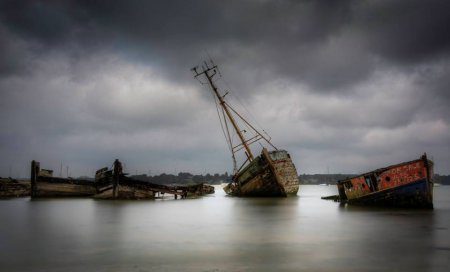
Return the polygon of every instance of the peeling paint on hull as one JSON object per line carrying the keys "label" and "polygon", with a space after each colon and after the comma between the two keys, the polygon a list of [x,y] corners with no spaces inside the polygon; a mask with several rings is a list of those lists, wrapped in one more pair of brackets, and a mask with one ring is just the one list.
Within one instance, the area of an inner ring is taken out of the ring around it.
{"label": "peeling paint on hull", "polygon": [[264,152],[252,161],[251,163],[236,175],[234,176],[233,181],[224,188],[225,192],[230,195],[235,196],[262,197],[278,197],[295,196],[299,189],[299,178],[295,167],[288,153],[283,150],[276,150],[278,151],[267,152],[265,156]]}
{"label": "peeling paint on hull", "polygon": [[428,190],[428,183],[426,179],[422,179],[422,180],[392,188],[370,194],[359,198],[348,200],[348,204],[373,205],[391,206],[404,207],[414,207],[433,208],[432,198],[430,198],[430,194]]}
{"label": "peeling paint on hull", "polygon": [[339,199],[341,203],[345,203],[359,205],[370,205],[400,207],[425,208],[433,208],[433,162],[427,159],[425,154],[420,159],[402,163],[375,170],[355,177],[344,180],[338,182]]}

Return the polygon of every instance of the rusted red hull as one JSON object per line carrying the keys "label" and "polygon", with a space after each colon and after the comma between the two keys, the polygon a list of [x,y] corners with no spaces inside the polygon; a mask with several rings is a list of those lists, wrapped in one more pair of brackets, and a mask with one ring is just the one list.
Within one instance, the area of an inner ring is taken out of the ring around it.
{"label": "rusted red hull", "polygon": [[427,159],[426,154],[419,159],[375,170],[358,176],[340,181],[337,183],[340,201],[343,203],[365,205],[374,205],[404,207],[433,208],[433,162]]}

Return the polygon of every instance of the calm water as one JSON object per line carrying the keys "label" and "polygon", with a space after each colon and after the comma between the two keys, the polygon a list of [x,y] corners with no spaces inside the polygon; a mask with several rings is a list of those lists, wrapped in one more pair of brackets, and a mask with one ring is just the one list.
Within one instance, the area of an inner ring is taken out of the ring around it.
{"label": "calm water", "polygon": [[372,209],[359,207],[340,207],[338,203],[322,200],[320,196],[336,194],[335,186],[301,186],[299,197],[280,199],[255,199],[226,197],[220,188],[216,188],[216,195],[197,199],[177,200],[170,199],[145,201],[102,201],[87,199],[63,199],[31,200],[27,198],[0,201],[0,271],[248,271],[450,271],[450,186],[435,187],[435,210]]}

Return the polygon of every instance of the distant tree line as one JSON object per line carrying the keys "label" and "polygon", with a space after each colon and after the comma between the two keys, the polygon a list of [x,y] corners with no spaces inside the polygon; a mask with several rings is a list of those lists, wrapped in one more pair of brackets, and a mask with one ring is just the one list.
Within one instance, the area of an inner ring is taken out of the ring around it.
{"label": "distant tree line", "polygon": [[[227,183],[231,181],[231,177],[228,173],[220,174],[214,174],[196,175],[186,172],[181,172],[176,175],[164,173],[156,176],[147,176],[146,174],[129,176],[134,179],[160,184],[200,184],[198,183],[216,184]],[[347,178],[356,176],[353,174],[303,174],[299,176],[300,184],[309,184],[314,185],[323,184],[334,185],[337,181],[346,179]],[[450,185],[450,175],[441,175],[435,174],[434,181],[435,183],[439,183],[443,185]]]}
{"label": "distant tree line", "polygon": [[311,184],[313,185],[322,184],[335,185],[337,181],[346,179],[347,178],[355,176],[354,174],[303,174],[299,176],[301,185],[302,184]]}
{"label": "distant tree line", "polygon": [[130,178],[149,182],[159,184],[197,184],[201,183],[214,184],[219,184],[229,182],[230,177],[227,172],[223,174],[216,174],[218,173],[212,175],[208,173],[209,174],[203,175],[195,175],[185,172],[181,172],[177,174],[179,175],[167,174],[163,173],[159,175],[155,176],[147,176],[147,174],[130,176]]}
{"label": "distant tree line", "polygon": [[[129,176],[134,179],[160,184],[196,184],[200,183],[215,184],[227,183],[231,181],[231,177],[228,173],[222,174],[218,174],[194,175],[190,173],[186,172],[181,172],[176,175],[163,173],[159,175],[155,176],[149,176],[145,174]],[[337,174],[316,174],[310,175],[304,174],[299,176],[301,184],[335,184],[339,180],[354,176],[355,175]]]}
{"label": "distant tree line", "polygon": [[450,185],[450,175],[443,175],[435,174],[434,178],[434,182],[437,183],[444,185]]}

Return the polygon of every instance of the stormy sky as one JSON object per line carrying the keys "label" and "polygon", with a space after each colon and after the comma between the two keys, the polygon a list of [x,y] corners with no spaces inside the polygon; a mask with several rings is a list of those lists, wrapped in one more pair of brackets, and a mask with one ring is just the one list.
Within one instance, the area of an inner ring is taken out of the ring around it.
{"label": "stormy sky", "polygon": [[450,1],[268,1],[264,0],[230,1],[2,1],[0,5],[0,176],[28,177],[31,159],[41,161],[41,167],[55,170],[56,175],[93,175],[96,169],[111,165],[115,157],[123,161],[127,172],[151,174],[189,172],[196,174],[232,172],[232,162],[220,125],[211,91],[195,79],[190,69],[211,57],[219,65],[222,77],[216,84],[230,92],[230,103],[235,102],[251,120],[270,134],[274,145],[290,152],[299,173],[358,173],[420,157],[425,151],[435,162],[435,173],[450,174],[450,28]]}

